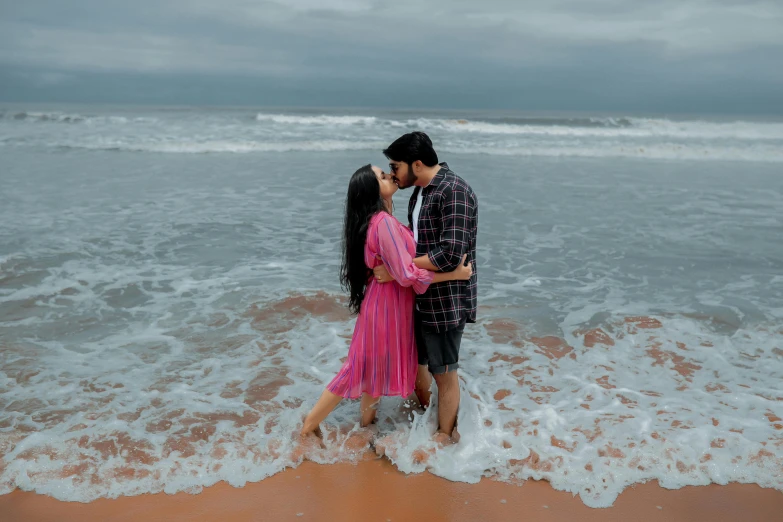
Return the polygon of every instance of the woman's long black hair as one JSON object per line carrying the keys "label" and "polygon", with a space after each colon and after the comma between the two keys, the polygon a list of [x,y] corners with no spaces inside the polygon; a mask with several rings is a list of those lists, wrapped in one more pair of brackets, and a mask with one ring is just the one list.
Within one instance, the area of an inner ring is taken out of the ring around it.
{"label": "woman's long black hair", "polygon": [[363,300],[367,284],[372,272],[365,263],[364,251],[369,223],[372,217],[377,213],[385,210],[384,202],[380,194],[380,185],[372,168],[369,164],[358,169],[352,176],[349,183],[345,206],[344,230],[343,239],[343,255],[340,276],[342,287],[350,293],[349,302],[349,308],[352,313],[358,314]]}

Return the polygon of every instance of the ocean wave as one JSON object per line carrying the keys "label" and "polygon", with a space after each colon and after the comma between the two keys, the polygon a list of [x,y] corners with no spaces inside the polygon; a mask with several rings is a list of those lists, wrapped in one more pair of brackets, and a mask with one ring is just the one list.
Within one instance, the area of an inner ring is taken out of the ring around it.
{"label": "ocean wave", "polygon": [[469,119],[416,118],[400,119],[359,116],[334,116],[330,115],[306,116],[258,113],[255,118],[258,122],[289,126],[349,127],[353,126],[409,129],[464,134],[552,136],[556,137],[641,138],[717,139],[762,140],[783,140],[783,123],[773,123],[738,121],[731,122],[679,121],[664,119],[623,117],[565,118],[533,118]]}
{"label": "ocean wave", "polygon": [[86,117],[76,114],[70,114],[55,112],[48,113],[46,112],[19,112],[17,113],[4,115],[4,119],[12,119],[18,121],[45,122],[68,123],[77,123],[85,121]]}
{"label": "ocean wave", "polygon": [[[400,132],[418,129],[445,136],[508,136],[565,139],[586,139],[673,140],[692,141],[696,140],[783,141],[783,122],[680,120],[661,118],[615,117],[499,117],[491,115],[477,118],[442,118],[434,117],[404,118],[358,115],[259,113],[254,115],[250,128],[252,133],[253,124],[274,133],[324,132],[334,129],[344,134],[355,132],[359,136],[369,130],[381,133]],[[195,110],[187,113],[154,117],[110,114],[84,114],[59,111],[0,111],[0,121],[8,123],[35,123],[117,125],[126,128],[135,124],[158,123],[162,132],[182,133],[192,128],[209,128],[221,133],[243,129],[247,122],[237,128],[235,114],[200,113]]]}
{"label": "ocean wave", "polygon": [[53,111],[0,111],[1,147],[28,147],[170,153],[175,154],[334,151],[382,150],[395,136],[414,130],[424,130],[432,136],[438,150],[455,153],[507,156],[596,157],[783,162],[783,123],[742,121],[727,122],[626,117],[503,117],[489,113],[482,118],[456,119],[429,116],[418,118],[397,117],[393,112],[379,115],[254,113],[251,121],[247,112],[191,110],[169,114],[163,111],[140,114],[127,111],[114,113]]}
{"label": "ocean wave", "polygon": [[501,118],[487,118],[486,121],[490,123],[509,124],[525,126],[554,126],[577,127],[616,128],[623,128],[632,126],[633,122],[628,117],[591,117],[585,118],[531,117],[505,117]]}
{"label": "ocean wave", "polygon": [[[590,145],[578,144],[537,144],[531,145],[519,144],[477,144],[445,141],[439,148],[447,153],[498,156],[573,158],[628,158],[699,161],[728,161],[783,162],[783,149],[771,145],[737,146],[689,145],[675,142],[652,144],[615,143]],[[147,152],[171,154],[200,154],[221,153],[238,154],[259,153],[367,151],[380,151],[386,146],[387,142],[352,140],[309,140],[269,142],[240,140],[176,141],[150,143],[131,141],[111,141],[97,140],[62,144],[58,145],[62,150],[77,149],[134,152]]]}
{"label": "ocean wave", "polygon": [[279,114],[272,114],[258,113],[255,118],[258,122],[271,122],[281,124],[310,125],[325,126],[337,126],[370,125],[375,124],[379,119],[375,117],[355,116],[331,116],[327,115],[311,116],[302,116]]}
{"label": "ocean wave", "polygon": [[377,150],[384,147],[385,143],[379,142],[366,142],[339,140],[323,140],[280,142],[258,142],[235,140],[213,140],[211,141],[183,141],[163,143],[109,143],[101,142],[60,145],[64,149],[80,149],[114,151],[141,152],[150,152],[178,154],[238,153],[237,154],[260,152],[293,152],[300,151],[329,152],[359,150]]}
{"label": "ocean wave", "polygon": [[622,138],[645,139],[643,138],[712,139],[761,140],[783,140],[783,124],[742,122],[718,123],[697,121],[677,122],[669,120],[628,118],[625,125],[584,125],[544,124],[540,122],[535,124],[495,123],[481,121],[459,120],[419,119],[405,121],[401,126],[457,133],[497,135],[522,135],[552,137],[601,138]]}
{"label": "ocean wave", "polygon": [[679,143],[637,144],[622,144],[617,142],[609,144],[597,144],[593,146],[575,145],[543,146],[495,146],[447,145],[440,148],[446,152],[462,154],[478,154],[496,156],[560,157],[609,158],[632,158],[664,160],[713,161],[783,162],[783,149],[771,145],[749,147],[697,145],[687,145]]}
{"label": "ocean wave", "polygon": [[0,113],[0,119],[22,122],[43,123],[62,123],[66,124],[93,123],[125,124],[133,122],[148,122],[159,121],[155,118],[143,117],[131,117],[115,115],[84,115],[76,113],[66,113],[57,111],[47,112],[34,112],[22,111],[20,112],[10,112]]}

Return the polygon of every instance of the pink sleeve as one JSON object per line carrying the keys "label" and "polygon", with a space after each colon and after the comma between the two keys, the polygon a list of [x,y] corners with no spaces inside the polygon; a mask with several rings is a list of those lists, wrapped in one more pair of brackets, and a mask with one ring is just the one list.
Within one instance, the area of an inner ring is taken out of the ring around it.
{"label": "pink sleeve", "polygon": [[406,247],[405,239],[402,235],[393,217],[384,215],[379,221],[377,226],[380,255],[391,276],[403,287],[412,287],[417,294],[425,292],[434,276],[433,272],[416,267],[411,256]]}

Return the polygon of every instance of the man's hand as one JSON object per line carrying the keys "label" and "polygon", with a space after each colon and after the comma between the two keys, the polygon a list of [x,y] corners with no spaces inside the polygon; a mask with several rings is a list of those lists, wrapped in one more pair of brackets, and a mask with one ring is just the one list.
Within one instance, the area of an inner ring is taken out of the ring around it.
{"label": "man's hand", "polygon": [[[384,265],[380,264],[373,269],[374,279],[379,283],[387,283],[393,281],[393,279]],[[377,260],[381,260],[381,256],[376,256]]]}

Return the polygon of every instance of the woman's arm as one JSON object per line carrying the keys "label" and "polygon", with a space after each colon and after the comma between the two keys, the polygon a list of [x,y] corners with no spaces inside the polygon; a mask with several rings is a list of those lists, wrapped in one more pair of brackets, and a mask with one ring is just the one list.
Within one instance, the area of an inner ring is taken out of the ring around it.
{"label": "woman's arm", "polygon": [[434,275],[431,283],[437,283],[458,280],[468,280],[472,275],[472,267],[470,264],[464,265],[468,254],[464,254],[459,264],[455,270],[451,272],[433,272]]}
{"label": "woman's arm", "polygon": [[390,276],[404,287],[412,287],[417,294],[425,292],[435,273],[416,267],[411,256],[406,247],[405,239],[400,232],[397,222],[391,215],[385,215],[378,221],[377,228],[380,256]]}
{"label": "woman's arm", "polygon": [[[429,271],[433,273],[433,280],[429,283],[438,283],[456,280],[469,280],[473,273],[471,264],[465,265],[467,254],[462,257],[461,262],[455,270],[451,272],[437,272]],[[386,283],[396,280],[389,272],[384,264],[380,264],[373,269],[375,280],[380,283]],[[425,256],[412,260],[417,266],[420,259],[429,259]],[[379,260],[383,261],[382,257],[378,256]]]}
{"label": "woman's arm", "polygon": [[440,270],[433,264],[428,255],[424,255],[413,259],[415,265],[419,268],[436,272]]}

